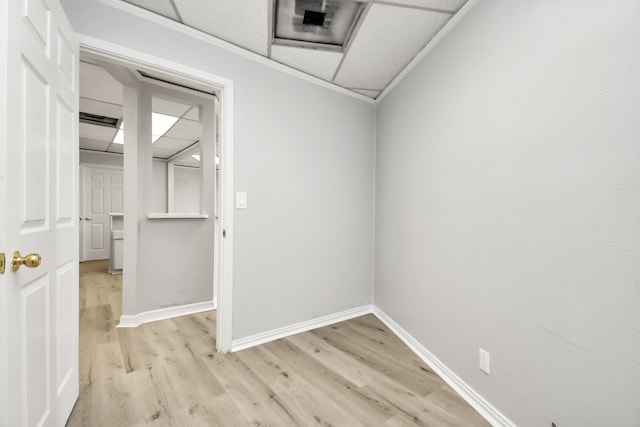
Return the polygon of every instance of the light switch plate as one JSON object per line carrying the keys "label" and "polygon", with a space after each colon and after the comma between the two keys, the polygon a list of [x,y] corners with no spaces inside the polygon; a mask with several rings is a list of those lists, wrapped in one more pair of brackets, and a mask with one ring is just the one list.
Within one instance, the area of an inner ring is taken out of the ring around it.
{"label": "light switch plate", "polygon": [[247,193],[245,192],[237,192],[236,195],[236,208],[239,209],[247,209]]}
{"label": "light switch plate", "polygon": [[487,351],[480,348],[479,351],[479,364],[480,370],[484,372],[488,375],[490,374],[490,355]]}

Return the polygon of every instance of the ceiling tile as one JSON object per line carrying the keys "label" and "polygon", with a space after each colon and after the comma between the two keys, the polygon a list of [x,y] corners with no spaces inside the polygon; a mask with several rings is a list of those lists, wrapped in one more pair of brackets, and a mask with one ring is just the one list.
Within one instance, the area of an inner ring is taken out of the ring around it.
{"label": "ceiling tile", "polygon": [[194,144],[195,140],[182,139],[176,138],[166,137],[162,137],[157,140],[153,145],[154,149],[158,148],[164,150],[173,150],[174,153],[182,150]]}
{"label": "ceiling tile", "polygon": [[454,12],[456,11],[468,1],[466,0],[374,0],[374,3],[378,2],[391,3],[401,5],[418,7],[429,8]]}
{"label": "ceiling tile", "polygon": [[270,1],[237,0],[196,1],[192,0],[174,0],[184,23],[188,25],[227,41],[263,55],[267,55],[269,34],[269,24],[268,20]]}
{"label": "ceiling tile", "polygon": [[186,113],[190,106],[172,101],[167,100],[160,98],[154,97],[152,100],[152,108],[153,112],[160,113],[171,116],[176,117],[182,117],[182,115]]}
{"label": "ceiling tile", "polygon": [[124,145],[120,144],[111,144],[108,149],[107,151],[110,152],[119,153],[123,153],[124,149]]}
{"label": "ceiling tile", "polygon": [[196,121],[199,121],[199,109],[195,107],[192,107],[187,113],[187,114],[183,116],[183,118]]}
{"label": "ceiling tile", "polygon": [[116,133],[117,129],[103,126],[91,125],[84,123],[79,123],[79,138],[82,139],[82,138],[96,141],[111,142]]}
{"label": "ceiling tile", "polygon": [[378,97],[382,91],[378,90],[358,89],[349,89],[353,91],[374,99]]}
{"label": "ceiling tile", "polygon": [[123,113],[123,109],[121,105],[112,104],[81,97],[79,100],[79,110],[82,112],[93,114],[120,119]]}
{"label": "ceiling tile", "polygon": [[178,17],[175,12],[169,0],[123,0],[129,3],[136,5],[156,13],[174,20],[178,20]]}
{"label": "ceiling tile", "polygon": [[110,142],[89,140],[89,139],[80,138],[79,143],[79,149],[85,149],[99,151],[106,151],[110,144]]}
{"label": "ceiling tile", "polygon": [[199,123],[190,120],[180,119],[165,135],[166,137],[185,139],[193,141],[199,140],[201,136],[201,129]]}
{"label": "ceiling tile", "polygon": [[166,159],[170,158],[171,156],[175,154],[175,151],[171,150],[165,150],[154,147],[153,148],[152,152],[153,157],[157,158]]}
{"label": "ceiling tile", "polygon": [[183,166],[193,167],[198,168],[200,167],[200,162],[189,155],[188,157],[182,159],[176,162],[176,165]]}
{"label": "ceiling tile", "polygon": [[285,64],[297,69],[326,80],[331,80],[343,56],[342,52],[334,52],[315,49],[308,49],[296,47],[273,45],[271,49],[271,58],[277,61]]}
{"label": "ceiling tile", "polygon": [[80,93],[82,97],[97,100],[114,104],[122,105],[122,85],[106,71],[102,68],[96,65],[84,62],[80,62]]}
{"label": "ceiling tile", "polygon": [[378,4],[373,4],[346,54],[342,65],[335,80],[337,84],[346,87],[369,89],[384,89],[394,78],[420,51],[445,24],[452,15],[415,9]]}

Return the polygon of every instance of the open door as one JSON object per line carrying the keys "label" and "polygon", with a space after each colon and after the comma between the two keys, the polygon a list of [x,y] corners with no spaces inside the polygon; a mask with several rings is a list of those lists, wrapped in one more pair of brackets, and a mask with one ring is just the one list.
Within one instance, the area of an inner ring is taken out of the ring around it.
{"label": "open door", "polygon": [[78,44],[58,0],[11,0],[0,2],[0,92],[2,97],[0,111],[0,220],[0,253],[7,255],[0,276],[0,426],[64,426],[78,395],[78,136]]}

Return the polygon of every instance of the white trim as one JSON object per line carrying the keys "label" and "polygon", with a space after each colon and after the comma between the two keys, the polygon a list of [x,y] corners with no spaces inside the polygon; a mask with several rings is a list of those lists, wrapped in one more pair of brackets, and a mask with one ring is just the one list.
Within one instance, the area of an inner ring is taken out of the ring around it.
{"label": "white trim", "polygon": [[148,311],[139,313],[136,315],[121,315],[120,322],[117,326],[119,328],[128,328],[137,327],[142,324],[182,316],[213,310],[215,309],[215,301],[208,301],[206,302],[196,303]]}
{"label": "white trim", "polygon": [[219,122],[221,139],[220,144],[220,158],[219,173],[220,183],[219,188],[221,192],[219,216],[219,231],[218,235],[220,252],[219,258],[220,272],[220,282],[216,292],[217,302],[217,315],[216,346],[218,351],[224,353],[231,351],[232,341],[232,317],[233,263],[234,199],[234,174],[233,170],[234,160],[234,127],[233,123],[234,99],[234,90],[233,83],[231,82],[222,88],[219,99],[220,111],[220,118]]}
{"label": "white trim", "polygon": [[140,68],[171,75],[218,89],[220,95],[219,99],[221,112],[221,173],[221,200],[220,223],[226,231],[226,238],[220,239],[221,274],[221,282],[214,297],[217,303],[216,342],[217,350],[221,352],[229,352],[231,347],[232,327],[233,250],[233,173],[234,115],[233,81],[213,74],[127,47],[84,35],[78,34],[80,50],[116,63],[130,67],[134,66]]}
{"label": "white trim", "polygon": [[396,335],[438,375],[484,418],[493,426],[508,427],[516,427],[516,424],[511,421],[489,402],[485,399],[467,384],[406,331],[385,313],[377,307],[373,306],[373,314],[377,317]]}
{"label": "white trim", "polygon": [[[104,151],[88,149],[83,148],[79,148],[80,153],[81,152],[90,153],[96,153],[100,155],[105,155],[122,157],[124,153],[119,153]],[[88,164],[90,163],[85,163]]]}
{"label": "white trim", "polygon": [[122,171],[124,167],[120,166],[110,165],[105,165],[94,163],[86,163],[82,162],[78,164],[83,167],[96,168],[110,169],[114,170],[118,170]]}
{"label": "white trim", "polygon": [[224,49],[244,58],[248,59],[298,78],[314,84],[371,104],[376,103],[373,99],[347,89],[330,82],[311,75],[289,66],[275,61],[267,57],[243,48],[191,27],[145,9],[120,0],[95,0],[106,5],[172,30],[209,44],[216,47]]}
{"label": "white trim", "polygon": [[262,333],[232,341],[231,352],[235,352],[259,345],[282,338],[347,320],[367,314],[373,313],[373,305],[366,305],[359,307],[350,309],[340,312],[298,323]]}
{"label": "white trim", "polygon": [[480,0],[469,0],[466,4],[459,9],[459,10],[429,42],[414,58],[384,89],[375,101],[376,106],[407,74],[431,52],[436,46],[464,17]]}

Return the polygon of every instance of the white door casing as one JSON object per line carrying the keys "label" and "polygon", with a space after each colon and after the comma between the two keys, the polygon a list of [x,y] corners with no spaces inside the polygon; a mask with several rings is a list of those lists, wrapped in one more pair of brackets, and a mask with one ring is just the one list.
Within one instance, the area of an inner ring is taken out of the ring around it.
{"label": "white door casing", "polygon": [[110,213],[123,213],[123,171],[119,168],[112,168],[88,166],[82,166],[83,177],[82,182],[83,205],[80,217],[82,218],[81,222],[83,241],[83,247],[82,261],[110,259]]}
{"label": "white door casing", "polygon": [[[7,255],[9,265],[0,278],[0,426],[64,426],[78,395],[78,147],[78,44],[58,0],[12,0],[0,2],[0,57],[2,72],[0,83],[1,94],[0,123],[3,134],[0,142],[0,251]],[[20,267],[16,272],[11,272],[10,261],[12,251],[20,251],[23,256],[29,253],[39,253],[43,259],[37,268]]]}
{"label": "white door casing", "polygon": [[[216,330],[216,348],[222,352],[230,352],[232,342],[233,270],[234,214],[234,88],[233,81],[200,69],[196,69],[179,62],[173,61],[122,45],[87,36],[79,35],[81,47],[83,51],[97,58],[136,69],[176,76],[184,80],[213,87],[218,90],[220,102],[220,119],[219,123],[220,145],[218,153],[220,157],[220,190],[219,229],[225,237],[219,237],[220,271],[219,285],[216,290],[217,313]],[[125,240],[136,240],[135,231],[125,229]]]}

